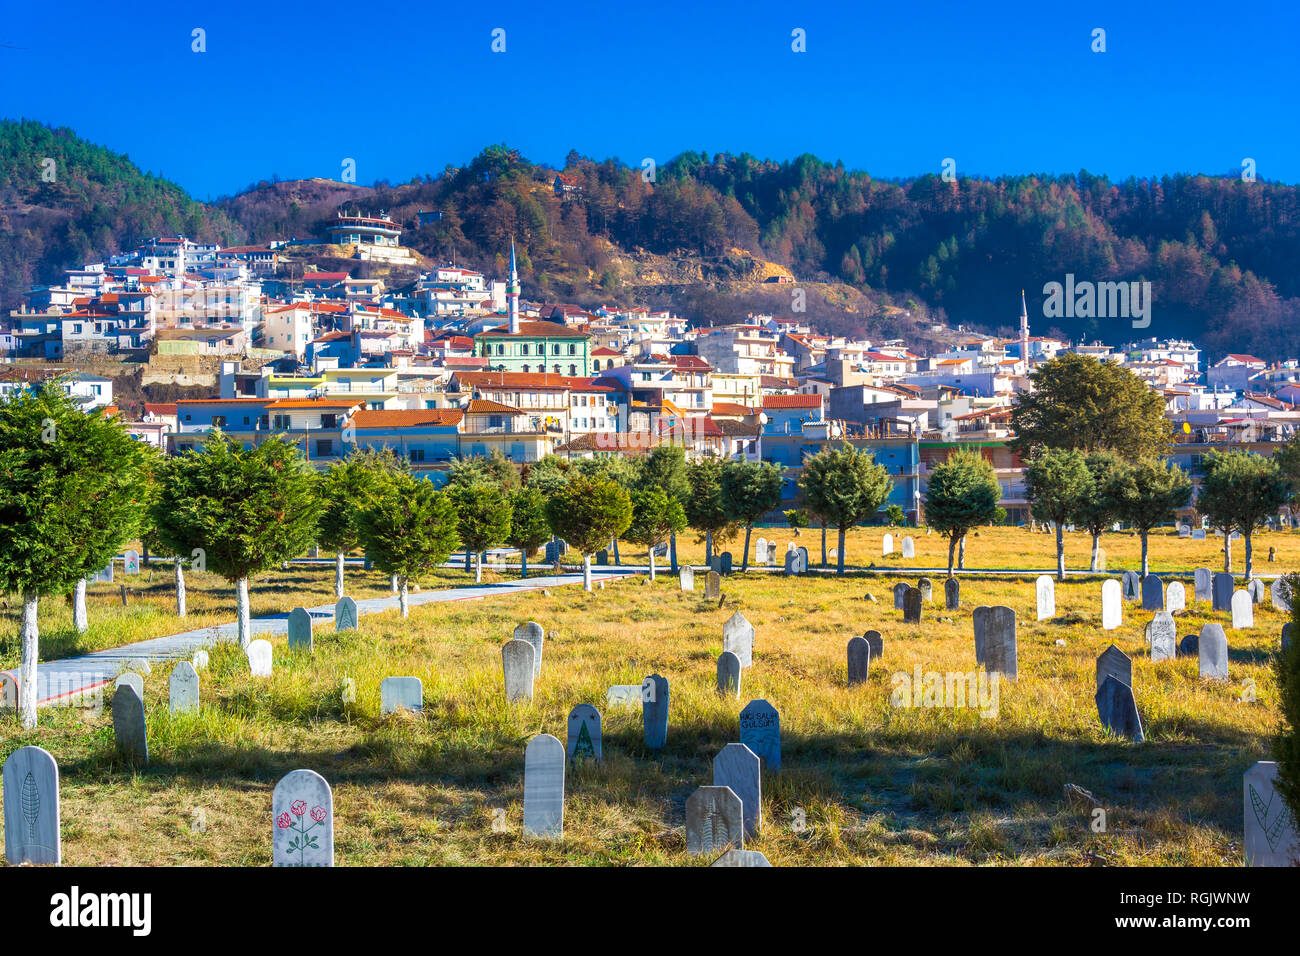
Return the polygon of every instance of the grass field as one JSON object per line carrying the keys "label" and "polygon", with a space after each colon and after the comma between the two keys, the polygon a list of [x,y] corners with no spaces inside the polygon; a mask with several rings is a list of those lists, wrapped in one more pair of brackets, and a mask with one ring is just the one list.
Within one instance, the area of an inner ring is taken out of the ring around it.
{"label": "grass field", "polygon": [[[587,595],[570,586],[493,600],[437,604],[363,617],[358,633],[318,626],[314,654],[292,653],[275,638],[275,677],[255,681],[236,647],[218,646],[202,676],[202,711],[172,718],[166,705],[170,665],[157,665],[145,681],[151,764],[134,770],[114,753],[111,716],[70,708],[42,708],[40,728],[24,733],[11,712],[0,716],[0,757],[27,743],[48,749],[60,763],[64,862],[73,865],[269,864],[271,789],[284,773],[303,766],[322,773],[334,790],[339,865],[509,864],[705,864],[685,854],[684,800],[711,779],[712,758],[737,736],[737,714],[750,699],[767,698],[782,714],[783,770],[764,777],[763,833],[748,843],[777,865],[1086,864],[1096,853],[1113,865],[1240,865],[1241,774],[1266,752],[1279,718],[1270,660],[1283,619],[1267,605],[1256,607],[1255,629],[1229,632],[1230,681],[1202,682],[1194,657],[1153,664],[1147,659],[1142,628],[1150,616],[1128,602],[1121,630],[1100,630],[1100,576],[1057,584],[1057,619],[1035,622],[1033,577],[964,576],[961,611],[943,611],[941,577],[920,625],[904,625],[889,593],[896,576],[859,572],[792,579],[762,572],[725,579],[723,606],[680,591],[674,578],[624,580]],[[171,612],[170,573],[164,568],[122,608],[116,584],[91,588],[91,633],[72,637],[69,609],[56,600],[42,604],[43,659],[233,619],[230,588],[210,575],[189,576],[191,616],[183,626]],[[976,604],[1008,604],[1017,612],[1020,678],[1000,683],[996,717],[981,717],[977,708],[899,708],[891,702],[894,674],[975,671],[970,611]],[[585,701],[603,713],[605,762],[568,772],[564,840],[552,843],[521,838],[524,747],[532,735],[546,731],[564,740],[569,709]],[[1134,658],[1134,689],[1148,740],[1136,745],[1104,736],[1094,706],[1095,658],[1111,641]],[[533,703],[511,706],[504,701],[499,650],[515,625],[531,618],[551,632]],[[658,754],[643,747],[640,711],[607,708],[604,691],[612,684],[635,684],[654,671],[671,681],[669,744]],[[1052,537],[1013,529],[985,529],[967,542],[969,567],[1044,567],[1053,563]],[[251,587],[254,616],[332,601],[332,566],[272,573]],[[738,609],[756,626],[754,667],[745,671],[740,700],[719,697],[713,687],[722,623]],[[1220,568],[1217,543],[1152,537],[1153,569]],[[379,718],[379,682],[389,675],[415,675],[424,681],[425,713]],[[886,647],[866,686],[845,686],[845,644],[870,627],[882,631]],[[1283,572],[1300,563],[1300,535],[1271,534],[1256,541],[1260,573]],[[1106,536],[1110,573],[1137,564],[1137,538]],[[848,557],[880,563],[880,529],[854,531]],[[1188,612],[1176,615],[1179,637],[1225,617],[1190,599]],[[388,593],[386,578],[349,568],[349,592],[360,598]],[[1066,783],[1087,789],[1107,812],[1107,832],[1092,833],[1090,804],[1066,796]],[[939,564],[944,542],[920,531],[915,564]],[[13,597],[5,614],[4,667],[18,662]],[[426,588],[465,583],[465,574],[447,569],[420,583]],[[1069,540],[1074,567],[1085,560],[1087,537]],[[496,808],[505,809],[506,833],[492,831]],[[818,559],[818,532],[799,538]],[[1272,544],[1280,562],[1262,561]]]}

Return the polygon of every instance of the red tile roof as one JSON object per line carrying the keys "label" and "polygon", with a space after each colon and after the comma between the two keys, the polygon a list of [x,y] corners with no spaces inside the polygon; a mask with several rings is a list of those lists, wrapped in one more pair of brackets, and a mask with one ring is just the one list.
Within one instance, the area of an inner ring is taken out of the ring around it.
{"label": "red tile roof", "polygon": [[397,409],[393,410],[360,410],[351,417],[351,424],[357,428],[405,428],[425,426],[445,427],[458,425],[464,416],[464,411],[457,409]]}
{"label": "red tile roof", "polygon": [[821,408],[824,402],[821,395],[813,395],[800,394],[796,395],[772,395],[764,396],[762,400],[762,409]]}

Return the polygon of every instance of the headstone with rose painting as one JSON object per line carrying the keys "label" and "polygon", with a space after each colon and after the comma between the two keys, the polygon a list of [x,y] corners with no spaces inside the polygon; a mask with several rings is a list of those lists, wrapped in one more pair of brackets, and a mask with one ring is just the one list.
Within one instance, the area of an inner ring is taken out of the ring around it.
{"label": "headstone with rose painting", "polygon": [[332,792],[324,778],[313,770],[299,769],[284,776],[273,789],[272,804],[273,866],[334,866],[334,821]]}

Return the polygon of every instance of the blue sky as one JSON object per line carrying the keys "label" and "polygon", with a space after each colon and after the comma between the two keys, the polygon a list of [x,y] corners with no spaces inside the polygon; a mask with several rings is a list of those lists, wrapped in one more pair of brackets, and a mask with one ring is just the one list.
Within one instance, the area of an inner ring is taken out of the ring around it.
{"label": "blue sky", "polygon": [[[344,158],[356,159],[358,182],[405,180],[465,162],[486,144],[505,141],[536,161],[559,165],[570,149],[635,165],[648,156],[662,162],[686,149],[743,152],[784,160],[806,152],[887,178],[939,171],[944,158],[953,157],[959,174],[1095,172],[1118,178],[1178,172],[1227,173],[1253,157],[1261,178],[1300,183],[1300,138],[1295,97],[1300,71],[1300,5],[1293,3],[916,3],[912,4],[731,2],[414,4],[313,2],[225,3],[187,12],[178,4],[8,3],[0,9],[0,114],[57,124],[128,155],[142,168],[169,176],[201,200],[235,192],[262,178],[340,177]],[[506,53],[491,53],[491,30],[506,29]],[[791,52],[791,30],[806,30],[807,53]],[[205,29],[207,53],[191,52],[191,30]],[[1091,52],[1093,28],[1106,29],[1106,53]]]}

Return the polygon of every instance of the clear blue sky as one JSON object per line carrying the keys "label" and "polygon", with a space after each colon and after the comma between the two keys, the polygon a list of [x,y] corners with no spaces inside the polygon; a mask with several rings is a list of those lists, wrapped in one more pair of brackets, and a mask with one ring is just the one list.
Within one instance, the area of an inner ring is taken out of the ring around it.
{"label": "clear blue sky", "polygon": [[[228,194],[264,178],[340,177],[344,157],[356,159],[358,182],[399,181],[464,163],[486,144],[505,141],[536,161],[559,164],[570,149],[635,165],[648,155],[661,163],[684,150],[744,151],[781,160],[806,152],[887,178],[938,171],[945,156],[955,158],[959,174],[1092,171],[1118,178],[1177,172],[1226,173],[1253,157],[1261,179],[1300,182],[1300,3],[1179,3],[848,3],[698,2],[434,3],[284,2],[206,4],[195,14],[176,4],[6,2],[0,11],[0,114],[65,125],[180,183],[200,200]],[[191,53],[191,29],[206,29],[207,53]],[[491,53],[491,30],[506,29],[506,53]],[[791,30],[806,30],[807,53],[791,52]],[[1091,53],[1091,32],[1105,28],[1107,52]]]}

